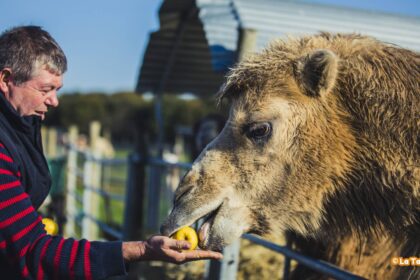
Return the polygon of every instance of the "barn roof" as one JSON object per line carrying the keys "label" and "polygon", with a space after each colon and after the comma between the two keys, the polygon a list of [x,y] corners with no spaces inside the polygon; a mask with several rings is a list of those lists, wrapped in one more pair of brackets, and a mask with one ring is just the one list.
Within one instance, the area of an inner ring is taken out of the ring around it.
{"label": "barn roof", "polygon": [[147,48],[143,60],[136,89],[137,92],[182,93],[188,92],[200,95],[214,94],[218,89],[226,72],[237,60],[240,33],[240,29],[252,29],[256,31],[256,50],[260,50],[272,40],[290,35],[314,34],[320,31],[337,32],[355,32],[374,36],[381,40],[420,52],[420,18],[381,13],[317,4],[311,4],[297,1],[261,0],[165,0],[161,6],[159,13],[160,27],[158,31],[151,33]]}

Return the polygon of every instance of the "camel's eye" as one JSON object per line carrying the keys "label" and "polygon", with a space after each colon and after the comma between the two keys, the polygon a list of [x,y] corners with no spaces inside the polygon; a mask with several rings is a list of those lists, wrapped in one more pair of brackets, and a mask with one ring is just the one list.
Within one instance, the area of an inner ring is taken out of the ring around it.
{"label": "camel's eye", "polygon": [[272,129],[271,123],[267,122],[263,122],[265,123],[254,123],[247,126],[246,131],[246,136],[252,140],[259,142],[263,140],[266,140],[271,135]]}

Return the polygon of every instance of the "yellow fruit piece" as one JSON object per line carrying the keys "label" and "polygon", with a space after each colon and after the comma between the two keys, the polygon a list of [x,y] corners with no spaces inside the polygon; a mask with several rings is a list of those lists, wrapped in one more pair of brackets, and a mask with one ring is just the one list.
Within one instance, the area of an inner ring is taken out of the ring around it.
{"label": "yellow fruit piece", "polygon": [[57,223],[56,223],[51,219],[47,218],[43,218],[42,221],[43,225],[44,224],[47,234],[52,235],[57,235],[58,233],[58,227]]}
{"label": "yellow fruit piece", "polygon": [[188,241],[191,245],[190,249],[188,250],[195,250],[193,249],[197,248],[198,242],[198,237],[196,231],[192,228],[188,226],[186,226],[180,229],[172,235],[172,239],[173,238],[177,240],[183,240]]}

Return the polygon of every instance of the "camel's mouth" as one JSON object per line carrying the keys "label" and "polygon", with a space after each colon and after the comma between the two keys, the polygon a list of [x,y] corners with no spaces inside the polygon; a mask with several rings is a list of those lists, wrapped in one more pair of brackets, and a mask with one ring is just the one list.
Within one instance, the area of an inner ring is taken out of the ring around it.
{"label": "camel's mouth", "polygon": [[192,209],[185,204],[179,204],[174,207],[166,220],[161,227],[161,232],[163,235],[170,236],[175,232],[181,228],[196,223],[198,224],[198,230],[199,248],[207,250],[220,251],[225,246],[230,244],[244,233],[249,231],[252,223],[252,216],[248,208],[240,204],[236,203],[231,199],[225,198],[220,201],[214,200],[208,203]]}
{"label": "camel's mouth", "polygon": [[[172,236],[176,231],[185,226],[193,226],[195,223],[199,228],[198,232],[199,242],[200,247],[204,248],[208,241],[210,235],[210,231],[214,223],[216,217],[219,211],[223,204],[223,202],[218,205],[205,214],[203,214],[198,217],[193,218],[193,217],[188,218],[184,216],[180,216],[177,211],[173,211],[161,228],[161,234],[168,236]],[[184,224],[180,221],[186,218]]]}
{"label": "camel's mouth", "polygon": [[205,249],[207,244],[210,230],[214,222],[216,216],[218,212],[222,205],[221,205],[203,217],[201,218],[203,221],[198,231],[198,235],[199,243],[200,248]]}

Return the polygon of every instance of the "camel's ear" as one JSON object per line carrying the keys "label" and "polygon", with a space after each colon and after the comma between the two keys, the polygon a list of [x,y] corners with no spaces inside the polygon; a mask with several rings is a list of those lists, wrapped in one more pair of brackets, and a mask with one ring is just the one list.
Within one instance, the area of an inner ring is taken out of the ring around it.
{"label": "camel's ear", "polygon": [[314,97],[322,96],[324,94],[330,91],[334,87],[338,69],[338,58],[332,51],[326,50],[317,50],[299,60],[295,68],[295,74],[298,84],[306,95]]}

